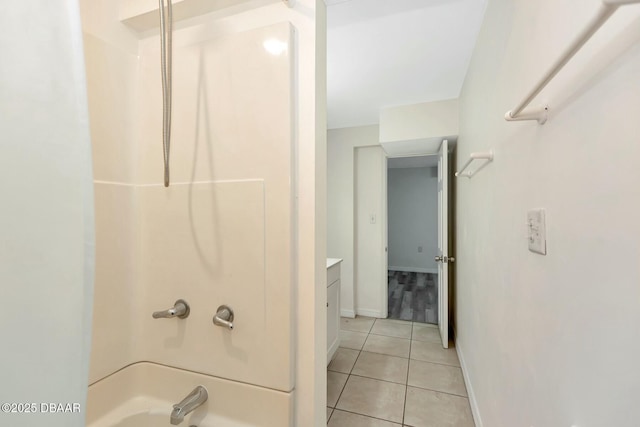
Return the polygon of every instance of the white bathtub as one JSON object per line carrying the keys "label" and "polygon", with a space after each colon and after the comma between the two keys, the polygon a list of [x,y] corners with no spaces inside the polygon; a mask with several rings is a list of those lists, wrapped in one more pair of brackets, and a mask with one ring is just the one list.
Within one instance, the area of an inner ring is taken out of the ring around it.
{"label": "white bathtub", "polygon": [[199,384],[208,389],[208,400],[184,419],[180,426],[215,427],[283,427],[292,425],[292,394],[263,388],[145,362],[141,362],[127,367],[89,387],[87,410],[87,427],[169,427],[172,405],[180,401]]}
{"label": "white bathtub", "polygon": [[[140,396],[128,400],[118,407],[105,414],[99,419],[88,425],[91,427],[167,427],[171,426],[169,420],[173,402],[169,402],[146,396]],[[253,427],[255,424],[250,424],[220,416],[208,411],[207,403],[205,403],[191,414],[190,413],[180,425],[189,427],[194,425],[200,427]]]}

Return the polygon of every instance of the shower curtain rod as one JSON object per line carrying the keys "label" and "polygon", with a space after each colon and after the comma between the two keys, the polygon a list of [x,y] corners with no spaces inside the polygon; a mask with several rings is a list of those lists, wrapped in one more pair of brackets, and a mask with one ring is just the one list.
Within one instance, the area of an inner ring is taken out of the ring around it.
{"label": "shower curtain rod", "polygon": [[569,61],[597,31],[613,14],[620,6],[640,3],[640,0],[603,0],[598,12],[560,57],[551,67],[531,92],[513,109],[505,113],[505,120],[509,121],[532,120],[537,120],[539,124],[544,124],[547,119],[548,106],[527,111],[523,111]]}

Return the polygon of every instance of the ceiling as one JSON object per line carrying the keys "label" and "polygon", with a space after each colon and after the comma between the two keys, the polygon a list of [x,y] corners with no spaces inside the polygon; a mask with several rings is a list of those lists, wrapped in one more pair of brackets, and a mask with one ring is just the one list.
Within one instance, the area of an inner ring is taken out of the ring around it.
{"label": "ceiling", "polygon": [[486,0],[325,0],[328,6],[328,59],[328,114],[329,128],[337,128],[379,123],[379,108],[455,98],[459,96],[484,13]]}

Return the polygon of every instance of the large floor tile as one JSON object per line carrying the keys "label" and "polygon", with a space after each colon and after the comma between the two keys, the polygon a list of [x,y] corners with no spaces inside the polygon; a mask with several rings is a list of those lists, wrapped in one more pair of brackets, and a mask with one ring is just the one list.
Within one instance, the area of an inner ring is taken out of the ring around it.
{"label": "large floor tile", "polygon": [[353,367],[360,352],[356,350],[344,348],[338,348],[333,359],[329,365],[327,370],[349,374]]}
{"label": "large floor tile", "polygon": [[335,410],[332,418],[327,427],[400,427],[400,424],[393,423],[374,418],[342,411],[338,410]]}
{"label": "large floor tile", "polygon": [[407,378],[408,365],[409,359],[398,357],[375,353],[371,353],[362,351],[353,369],[352,374],[361,376],[393,382],[397,383],[406,384]]}
{"label": "large floor tile", "polygon": [[341,373],[329,371],[327,373],[327,407],[335,407],[338,400],[348,378],[348,375]]}
{"label": "large floor tile", "polygon": [[374,318],[364,317],[358,316],[354,319],[342,317],[341,320],[341,324],[340,328],[343,330],[347,330],[356,332],[360,332],[369,333],[376,319]]}
{"label": "large floor tile", "polygon": [[412,339],[418,341],[431,342],[440,343],[441,339],[439,331],[437,325],[425,324],[413,323]]}
{"label": "large floor tile", "polygon": [[326,419],[328,423],[329,421],[329,420],[334,410],[333,408],[327,407],[327,417]]}
{"label": "large floor tile", "polygon": [[438,364],[416,360],[410,360],[408,380],[408,385],[443,392],[454,394],[466,397],[467,393],[461,369],[457,367]]}
{"label": "large floor tile", "polygon": [[455,348],[444,349],[440,343],[433,343],[417,341],[412,341],[411,346],[411,353],[410,358],[412,359],[455,366],[460,366]]}
{"label": "large floor tile", "polygon": [[373,334],[388,336],[401,338],[410,339],[412,334],[412,323],[404,321],[387,319],[376,319],[370,333]]}
{"label": "large floor tile", "polygon": [[365,333],[342,330],[340,332],[340,346],[346,348],[358,350],[361,350],[367,338],[367,334]]}
{"label": "large floor tile", "polygon": [[403,418],[405,391],[407,386],[372,379],[355,376],[350,376],[336,407],[336,408],[398,423],[402,423]]}
{"label": "large floor tile", "polygon": [[415,427],[475,427],[467,397],[466,398],[413,387],[407,387],[406,406],[404,420],[404,425]]}
{"label": "large floor tile", "polygon": [[376,335],[373,334],[368,336],[364,345],[363,350],[365,351],[390,355],[395,356],[409,358],[410,340],[406,339],[391,337]]}

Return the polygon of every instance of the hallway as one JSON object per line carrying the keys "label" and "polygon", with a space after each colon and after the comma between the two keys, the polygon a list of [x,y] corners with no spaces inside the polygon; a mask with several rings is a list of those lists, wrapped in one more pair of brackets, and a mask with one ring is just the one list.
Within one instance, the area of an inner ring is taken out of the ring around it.
{"label": "hallway", "polygon": [[473,427],[474,425],[460,364],[454,347],[443,350],[437,326],[396,320],[358,317],[354,319],[341,318],[341,345],[328,368],[327,417],[329,427]]}

